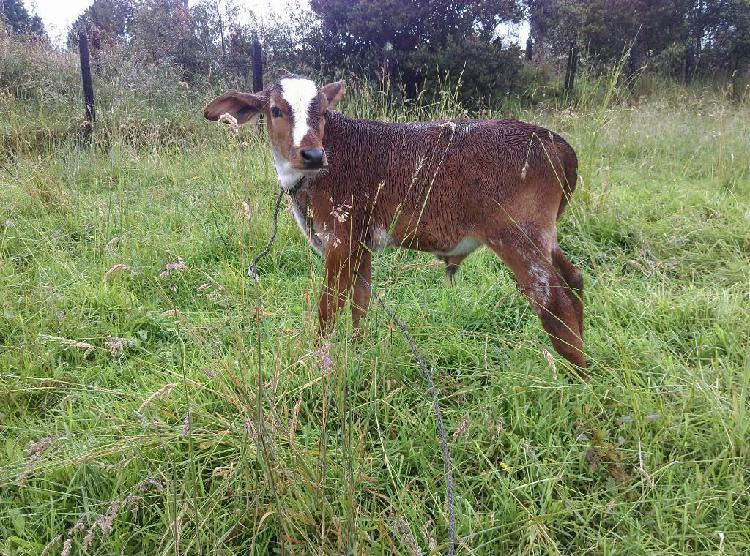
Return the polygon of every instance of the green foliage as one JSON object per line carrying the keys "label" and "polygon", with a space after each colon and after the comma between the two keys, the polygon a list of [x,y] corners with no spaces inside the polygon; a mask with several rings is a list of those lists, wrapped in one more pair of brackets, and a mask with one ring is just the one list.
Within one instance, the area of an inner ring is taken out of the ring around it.
{"label": "green foliage", "polygon": [[94,40],[94,47],[99,49],[103,46],[120,44],[125,41],[133,23],[133,17],[136,7],[131,0],[95,0],[76,20],[69,30],[67,44],[71,47],[77,45],[79,31],[83,31]]}
{"label": "green foliage", "polygon": [[[283,73],[291,72],[331,78],[345,74],[364,75],[371,79],[385,78],[397,93],[413,100],[421,94],[440,96],[444,82],[456,87],[463,104],[472,108],[504,105],[521,95],[526,101],[561,77],[560,59],[576,41],[583,56],[581,67],[592,74],[606,74],[624,61],[622,74],[630,78],[645,68],[652,74],[670,76],[689,81],[695,77],[713,76],[720,72],[737,82],[742,79],[750,57],[750,5],[747,0],[670,0],[666,2],[599,0],[592,2],[545,0],[506,0],[461,2],[424,0],[416,2],[371,2],[344,0],[315,0],[308,5],[296,0],[261,17],[245,10],[239,1],[200,0],[189,5],[175,0],[98,0],[83,12],[69,32],[68,45],[74,47],[79,29],[88,32],[96,71],[103,52],[125,53],[135,63],[168,64],[180,70],[180,79],[198,86],[207,81],[244,89],[250,86],[251,45],[257,39],[261,42],[266,82]],[[531,63],[523,61],[517,46],[504,40],[503,25],[529,17],[537,55]]]}
{"label": "green foliage", "polygon": [[465,92],[476,101],[487,98],[514,85],[521,65],[517,48],[505,49],[494,39],[497,26],[502,22],[517,21],[521,18],[520,4],[514,0],[460,2],[427,0],[407,3],[394,0],[376,3],[364,1],[336,0],[312,0],[310,6],[321,20],[320,51],[328,73],[347,66],[372,76],[381,71],[391,74],[404,84],[409,95],[414,97],[420,88],[433,89],[436,82],[430,77],[439,73],[462,77]]}
{"label": "green foliage", "polygon": [[41,18],[37,15],[30,15],[25,6],[23,0],[3,0],[0,4],[0,25],[5,24],[15,35],[46,39],[47,35]]}
{"label": "green foliage", "polygon": [[148,62],[170,62],[182,67],[187,74],[206,73],[209,60],[202,58],[200,46],[193,32],[192,22],[188,10],[179,3],[169,0],[145,0],[133,16],[133,38],[130,46],[138,52],[143,54]]}
{"label": "green foliage", "polygon": [[572,41],[580,44],[593,59],[605,67],[609,67],[620,59],[625,51],[631,50],[631,72],[643,66],[651,66],[662,74],[675,75],[690,79],[697,74],[711,74],[722,70],[730,72],[747,68],[750,61],[748,42],[750,35],[750,3],[746,0],[670,0],[655,2],[648,0],[596,0],[592,1],[568,0],[527,0],[532,33],[536,41],[557,55],[567,52]]}
{"label": "green foliage", "polygon": [[517,93],[522,83],[521,74],[522,64],[518,47],[501,48],[498,43],[487,42],[474,38],[462,40],[450,41],[444,48],[434,53],[423,47],[412,54],[411,59],[415,65],[422,68],[422,81],[419,85],[428,91],[434,91],[436,97],[442,92],[441,81],[441,74],[450,81],[460,84],[459,91],[462,102],[472,107],[494,106],[500,103],[507,95]]}

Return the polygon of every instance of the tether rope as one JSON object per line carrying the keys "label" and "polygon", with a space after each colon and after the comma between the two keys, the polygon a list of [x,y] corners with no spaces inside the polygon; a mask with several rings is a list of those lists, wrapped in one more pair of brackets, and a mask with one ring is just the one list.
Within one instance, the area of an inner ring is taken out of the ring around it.
{"label": "tether rope", "polygon": [[[422,375],[428,386],[432,399],[437,431],[440,440],[446,488],[446,503],[448,515],[448,545],[447,556],[453,556],[455,552],[455,496],[450,451],[437,389],[434,383],[434,374],[423,358],[413,338],[405,325],[381,297],[376,296],[377,301],[402,334],[410,348]],[[275,204],[272,223],[272,234],[264,249],[255,256],[248,269],[248,275],[258,282],[257,265],[259,261],[270,253],[276,238],[278,230],[278,217],[284,192],[280,188]],[[372,291],[372,284],[357,271],[357,276]],[[300,184],[296,184],[290,194],[294,194]]]}

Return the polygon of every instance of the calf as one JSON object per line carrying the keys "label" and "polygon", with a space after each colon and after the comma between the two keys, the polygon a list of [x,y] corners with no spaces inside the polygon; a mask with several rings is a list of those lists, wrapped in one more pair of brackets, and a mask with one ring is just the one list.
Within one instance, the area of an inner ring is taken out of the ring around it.
{"label": "calf", "polygon": [[352,310],[353,324],[356,330],[369,305],[372,252],[389,245],[433,253],[444,262],[451,277],[466,256],[483,244],[492,250],[510,267],[557,351],[580,368],[585,367],[582,340],[583,325],[582,276],[557,244],[556,223],[576,185],[577,158],[572,148],[558,135],[543,128],[515,120],[457,120],[440,122],[397,124],[349,118],[332,111],[345,92],[344,82],[334,82],[319,88],[309,79],[289,75],[256,94],[231,91],[213,100],[204,110],[204,117],[214,121],[229,113],[241,125],[261,114],[265,115],[273,157],[281,187],[290,195],[296,222],[313,248],[325,258],[326,283],[319,304],[320,331],[327,332],[349,296],[353,297]]}

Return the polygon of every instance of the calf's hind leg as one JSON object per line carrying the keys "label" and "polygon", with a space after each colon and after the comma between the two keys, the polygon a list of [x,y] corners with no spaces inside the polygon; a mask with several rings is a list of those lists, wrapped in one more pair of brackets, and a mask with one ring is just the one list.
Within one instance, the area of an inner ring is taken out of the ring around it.
{"label": "calf's hind leg", "polygon": [[583,276],[579,269],[574,266],[557,244],[552,248],[552,261],[555,267],[566,283],[570,294],[571,301],[575,309],[578,320],[578,329],[581,335],[583,334],[583,315],[584,311],[583,298]]}
{"label": "calf's hind leg", "polygon": [[514,274],[521,290],[527,297],[538,316],[556,351],[576,366],[582,369],[586,367],[583,349],[579,312],[568,286],[558,274],[552,260],[552,246],[546,245],[531,229],[507,229],[485,242],[510,268]]}
{"label": "calf's hind leg", "polygon": [[359,266],[354,268],[355,275],[351,308],[352,314],[352,322],[355,338],[360,338],[362,334],[362,330],[360,324],[361,319],[366,315],[371,296],[372,264],[372,254],[368,251],[364,249],[359,259]]}

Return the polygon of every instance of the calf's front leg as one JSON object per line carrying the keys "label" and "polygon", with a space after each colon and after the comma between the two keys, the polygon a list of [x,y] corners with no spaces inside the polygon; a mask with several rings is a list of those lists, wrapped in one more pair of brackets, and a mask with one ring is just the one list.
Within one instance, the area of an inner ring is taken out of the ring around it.
{"label": "calf's front leg", "polygon": [[[325,264],[326,284],[323,289],[320,300],[318,314],[321,335],[325,335],[332,330],[339,312],[343,307],[354,288],[352,307],[353,327],[357,336],[361,317],[366,313],[370,295],[371,254],[360,246],[352,245],[343,241],[333,241],[325,251]],[[362,280],[363,276],[368,283]]]}

